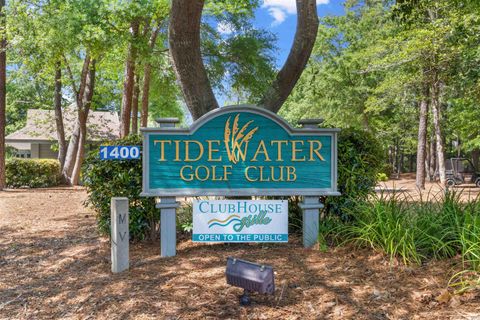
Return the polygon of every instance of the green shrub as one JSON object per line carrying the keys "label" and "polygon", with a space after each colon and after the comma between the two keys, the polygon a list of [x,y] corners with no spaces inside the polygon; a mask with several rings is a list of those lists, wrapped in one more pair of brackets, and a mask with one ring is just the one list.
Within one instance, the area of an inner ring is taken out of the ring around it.
{"label": "green shrub", "polygon": [[6,160],[6,182],[7,186],[12,188],[27,187],[35,188],[56,186],[60,184],[60,164],[57,160],[51,159],[30,159],[10,158]]}
{"label": "green shrub", "polygon": [[384,153],[379,145],[381,145],[372,135],[365,131],[354,129],[345,129],[340,132],[338,144],[338,190],[343,194],[339,197],[326,197],[325,202],[327,212],[339,216],[345,220],[349,219],[348,213],[355,207],[358,202],[364,200],[373,193],[377,180],[377,175],[380,171],[382,167]]}
{"label": "green shrub", "polygon": [[378,173],[377,176],[377,181],[385,182],[388,181],[388,177],[387,174],[386,174],[382,172],[383,173]]}
{"label": "green shrub", "polygon": [[[99,149],[94,149],[87,157],[82,168],[82,174],[84,185],[87,189],[88,198],[86,204],[91,206],[96,210],[99,229],[104,234],[110,234],[110,202],[112,197],[127,197],[129,200],[129,221],[130,235],[132,240],[155,239],[158,235],[159,211],[155,207],[155,200],[151,197],[141,197],[140,194],[142,190],[142,160],[114,160],[108,161],[99,159]],[[130,136],[126,138],[112,142],[111,145],[142,145],[142,140],[140,136]]]}
{"label": "green shrub", "polygon": [[177,227],[179,231],[187,233],[191,233],[193,229],[193,207],[192,202],[188,201],[190,202],[184,202],[182,206],[180,206],[177,210],[176,219],[177,217]]}

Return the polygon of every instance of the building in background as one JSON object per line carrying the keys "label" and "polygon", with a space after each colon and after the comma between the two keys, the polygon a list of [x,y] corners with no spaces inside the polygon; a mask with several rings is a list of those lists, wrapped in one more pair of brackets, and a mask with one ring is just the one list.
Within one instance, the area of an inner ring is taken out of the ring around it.
{"label": "building in background", "polygon": [[[10,134],[6,138],[6,144],[14,149],[14,153],[16,157],[27,158],[47,158],[56,159],[58,155],[58,145],[54,110],[49,110],[29,109],[27,112],[27,119],[26,126],[19,130]],[[103,141],[113,140],[119,138],[119,118],[117,113],[101,111],[90,111],[87,123],[87,136],[86,151],[90,150],[94,145],[98,145]],[[77,113],[74,105],[64,109],[63,113],[65,132],[67,143],[73,131],[77,118]]]}

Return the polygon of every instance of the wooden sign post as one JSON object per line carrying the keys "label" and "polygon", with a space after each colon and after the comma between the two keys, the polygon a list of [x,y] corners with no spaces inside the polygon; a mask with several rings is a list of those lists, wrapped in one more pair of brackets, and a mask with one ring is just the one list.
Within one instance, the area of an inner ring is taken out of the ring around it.
{"label": "wooden sign post", "polygon": [[[337,189],[337,134],[339,129],[318,128],[318,124],[312,122],[304,123],[304,129],[293,128],[279,116],[265,109],[253,106],[234,106],[220,108],[208,113],[198,120],[188,129],[174,128],[170,119],[158,128],[142,128],[143,139],[143,196],[153,196],[162,198],[158,207],[162,210],[161,225],[162,241],[165,233],[175,233],[174,212],[177,205],[174,196],[286,196],[300,195],[305,197],[304,210],[304,246],[311,246],[317,241],[318,231],[319,197],[340,195]],[[173,248],[165,251],[162,243],[162,255],[168,256],[176,254]],[[169,235],[166,247],[175,246],[174,237]],[[171,209],[173,214],[165,213],[168,217],[163,215],[166,209]]]}

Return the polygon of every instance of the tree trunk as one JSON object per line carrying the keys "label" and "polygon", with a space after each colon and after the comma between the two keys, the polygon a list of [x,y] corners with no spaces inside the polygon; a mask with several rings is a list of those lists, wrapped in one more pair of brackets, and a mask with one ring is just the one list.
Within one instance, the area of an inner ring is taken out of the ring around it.
{"label": "tree trunk", "polygon": [[425,164],[426,176],[430,182],[431,180],[432,182],[432,175],[430,171],[430,164],[432,155],[431,150],[432,149],[428,146],[431,145],[431,141],[430,144],[427,138],[426,144],[427,142],[426,149],[426,155]]}
{"label": "tree trunk", "polygon": [[[141,127],[148,127],[149,96],[151,79],[151,64],[148,59],[144,67],[142,97],[141,123]],[[149,41],[150,54],[152,54],[154,48],[156,43],[157,38],[161,28],[161,21],[159,21],[157,26],[152,32]]]}
{"label": "tree trunk", "polygon": [[435,136],[433,132],[432,133],[430,140],[430,144],[429,148],[431,157],[430,155],[429,169],[430,181],[434,181],[435,180],[436,166],[437,160],[435,142]]}
{"label": "tree trunk", "polygon": [[316,0],[296,0],[297,12],[297,26],[294,41],[287,60],[270,87],[264,95],[260,103],[262,105],[269,110],[277,113],[295,86],[303,71],[310,57],[317,35],[319,22],[317,13]]}
{"label": "tree trunk", "polygon": [[139,108],[138,110],[139,104],[140,88],[140,84],[139,82],[140,78],[138,74],[135,77],[135,82],[133,95],[132,100],[132,134],[138,134],[138,114]]}
{"label": "tree trunk", "polygon": [[75,163],[74,167],[72,171],[71,180],[71,185],[78,185],[79,183],[81,170],[81,166],[83,162],[85,150],[85,145],[87,133],[87,127],[86,123],[88,115],[84,112],[80,112],[78,116],[79,124],[79,132],[78,145],[77,152],[75,156]]}
{"label": "tree trunk", "polygon": [[[72,133],[69,142],[66,154],[64,166],[62,172],[62,180],[67,183],[71,185],[71,178],[73,170],[75,165],[78,148],[79,144],[80,136],[80,125],[78,116]],[[84,94],[91,61],[89,54],[87,54],[84,60],[81,76],[79,89],[76,93],[76,97],[77,113],[83,106],[83,98]],[[72,79],[72,86],[73,90],[76,90],[76,86],[74,84]]]}
{"label": "tree trunk", "polygon": [[82,100],[82,108],[79,108],[78,112],[78,116],[80,132],[78,147],[75,164],[72,174],[71,179],[73,185],[78,185],[80,179],[81,167],[83,163],[84,156],[85,150],[85,144],[87,140],[87,124],[88,114],[90,109],[94,91],[96,70],[95,69],[95,60],[92,60],[89,72],[86,81],[84,96]]}
{"label": "tree trunk", "polygon": [[169,38],[170,52],[173,62],[173,66],[182,90],[186,104],[194,120],[199,118],[206,113],[219,107],[210,84],[202,59],[200,47],[200,27],[202,11],[204,4],[204,0],[173,0],[171,9],[169,29]]}
{"label": "tree trunk", "polygon": [[404,170],[403,171],[404,167],[404,156],[405,156],[400,146],[400,157],[399,166],[398,170],[399,174],[402,174]]}
{"label": "tree trunk", "polygon": [[[6,152],[5,144],[5,140],[6,114],[6,44],[7,46],[6,40],[5,33],[2,33],[2,37],[0,47],[0,190],[3,190],[6,186],[5,162]],[[5,30],[5,16],[4,14],[5,0],[0,0],[0,17],[2,25],[3,30]]]}
{"label": "tree trunk", "polygon": [[54,101],[55,115],[57,135],[58,144],[59,148],[58,153],[58,159],[60,163],[61,171],[63,168],[65,161],[67,146],[65,135],[63,119],[62,108],[62,76],[61,63],[57,61],[55,68],[55,82]]}
{"label": "tree trunk", "polygon": [[135,67],[137,52],[135,45],[135,39],[137,38],[139,30],[139,19],[134,19],[131,23],[130,31],[132,36],[129,46],[128,51],[128,55],[125,64],[124,80],[124,84],[122,100],[122,105],[120,129],[120,137],[125,137],[129,135],[133,93],[134,88],[135,76]]}
{"label": "tree trunk", "polygon": [[426,174],[425,170],[426,148],[427,133],[428,113],[428,87],[424,89],[424,90],[420,106],[419,124],[418,131],[417,157],[416,183],[417,188],[421,189],[425,189],[425,178]]}
{"label": "tree trunk", "polygon": [[395,167],[395,165],[393,153],[393,146],[390,145],[388,148],[388,153],[389,163],[392,169],[396,168]]}
{"label": "tree trunk", "polygon": [[141,127],[147,127],[148,125],[148,120],[149,98],[150,85],[151,75],[151,65],[148,61],[144,67],[142,98],[141,122]]}
{"label": "tree trunk", "polygon": [[440,183],[444,186],[446,182],[445,157],[445,153],[444,140],[442,135],[441,122],[441,113],[439,99],[439,84],[436,80],[432,86],[431,94],[433,121],[435,134],[436,146],[436,150],[439,172]]}
{"label": "tree trunk", "polygon": [[476,168],[478,172],[480,169],[479,164],[480,166],[480,150],[479,148],[472,150],[472,162],[475,168]]}

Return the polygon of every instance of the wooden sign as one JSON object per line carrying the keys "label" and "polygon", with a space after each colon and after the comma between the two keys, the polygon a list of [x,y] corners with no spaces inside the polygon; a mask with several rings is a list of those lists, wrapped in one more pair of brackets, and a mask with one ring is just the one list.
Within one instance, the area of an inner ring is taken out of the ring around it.
{"label": "wooden sign", "polygon": [[296,129],[291,127],[280,117],[262,108],[246,106],[219,108],[207,114],[195,122],[189,129],[173,128],[142,128],[144,137],[143,146],[143,196],[256,195],[275,195],[279,196],[302,195],[340,195],[337,191],[337,129],[309,128]]}

